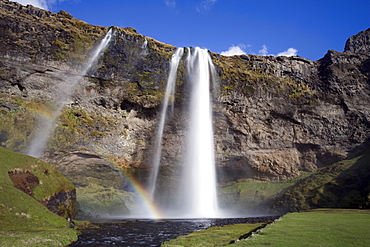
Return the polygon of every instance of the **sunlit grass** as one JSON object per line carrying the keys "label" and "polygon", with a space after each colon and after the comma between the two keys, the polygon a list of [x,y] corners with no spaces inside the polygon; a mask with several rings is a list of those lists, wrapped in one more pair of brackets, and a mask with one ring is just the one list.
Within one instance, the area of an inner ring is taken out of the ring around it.
{"label": "sunlit grass", "polygon": [[285,215],[280,219],[273,223],[268,225],[260,230],[260,232],[247,239],[242,239],[245,236],[249,236],[251,232],[264,224],[239,224],[220,227],[212,227],[203,231],[195,232],[185,236],[180,236],[173,240],[165,242],[160,246],[165,247],[207,246],[227,246],[236,240],[240,239],[230,246],[309,246],[321,247],[354,246],[370,246],[370,238],[368,225],[370,221],[370,210],[332,209],[318,209],[309,211],[290,213]]}
{"label": "sunlit grass", "polygon": [[263,246],[267,245],[276,246],[344,246],[370,246],[370,238],[368,225],[370,221],[370,210],[322,210],[317,210],[293,213],[283,216],[281,220],[269,225],[260,233],[247,240],[242,240],[234,245],[236,246]]}
{"label": "sunlit grass", "polygon": [[[73,185],[58,173],[54,166],[31,157],[13,152],[0,147],[0,246],[65,246],[72,241],[77,241],[77,231],[70,228],[67,220],[53,213],[36,200],[50,196],[61,190],[73,189]],[[15,188],[7,172],[15,168],[23,170],[28,170],[38,177],[41,182],[35,189],[34,192],[36,199],[30,196],[20,190]],[[46,175],[44,171],[48,171]]]}
{"label": "sunlit grass", "polygon": [[219,227],[211,227],[205,230],[201,231],[194,232],[188,235],[180,236],[173,240],[165,242],[160,246],[166,247],[185,246],[183,247],[192,246],[224,246],[230,244],[230,242],[234,241],[244,234],[254,230],[264,225],[263,223],[256,223],[254,224],[238,224],[230,225]]}

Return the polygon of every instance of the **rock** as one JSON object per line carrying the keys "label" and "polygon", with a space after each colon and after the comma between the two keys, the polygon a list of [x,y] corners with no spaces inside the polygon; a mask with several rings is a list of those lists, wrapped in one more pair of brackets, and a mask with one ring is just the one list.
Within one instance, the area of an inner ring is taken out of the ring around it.
{"label": "rock", "polygon": [[17,170],[12,170],[8,172],[9,176],[13,183],[15,188],[16,188],[22,191],[31,196],[33,196],[33,190],[38,184],[39,186],[39,179],[29,171],[28,170],[24,171],[16,169]]}
{"label": "rock", "polygon": [[[247,55],[227,57],[211,53],[218,79],[213,92],[213,106],[216,167],[224,175],[219,175],[219,183],[250,179],[274,181],[295,178],[303,171],[314,171],[363,150],[370,137],[370,65],[368,39],[369,29],[348,39],[345,52],[329,51],[321,60],[313,61],[300,57],[282,57]],[[152,164],[156,130],[168,74],[170,58],[175,48],[139,34],[134,29],[113,27],[115,34],[113,40],[101,58],[74,89],[58,122],[53,136],[43,158],[55,164],[82,188],[91,181],[105,187],[108,179],[113,178],[115,188],[122,188],[125,184],[116,169],[120,168],[144,181]],[[56,85],[77,76],[87,53],[109,28],[88,25],[64,12],[56,14],[19,5],[12,2],[2,1],[0,8],[3,17],[0,21],[0,71],[0,93],[4,96],[1,105],[8,106],[16,103],[15,114],[7,114],[8,108],[3,106],[1,112],[0,140],[3,146],[23,152],[37,123],[37,116],[34,112],[47,112],[53,109],[53,100],[58,92]],[[177,177],[183,154],[183,142],[186,138],[186,124],[189,119],[186,110],[189,103],[189,88],[185,73],[185,61],[180,61],[173,116],[165,126],[160,184],[171,185],[170,175]],[[88,173],[87,179],[76,179],[86,174],[85,169]],[[148,43],[144,51],[143,43]]]}
{"label": "rock", "polygon": [[358,53],[369,54],[370,52],[370,28],[366,30],[359,33],[355,35],[350,37],[346,42],[345,46],[344,51],[350,53]]}
{"label": "rock", "polygon": [[118,189],[122,189],[124,185],[123,177],[120,171],[110,163],[106,160],[97,155],[92,153],[80,152],[73,152],[54,159],[52,160],[57,161],[56,165],[61,174],[68,178],[76,187],[86,187],[93,184],[98,185],[104,187],[112,187]]}

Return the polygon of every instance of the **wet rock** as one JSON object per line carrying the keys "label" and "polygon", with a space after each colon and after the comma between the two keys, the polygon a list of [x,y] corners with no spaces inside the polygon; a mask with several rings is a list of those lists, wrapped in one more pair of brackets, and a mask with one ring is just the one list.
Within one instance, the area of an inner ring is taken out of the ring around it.
{"label": "wet rock", "polygon": [[67,154],[55,159],[59,171],[72,182],[75,186],[80,187],[86,187],[92,184],[99,185],[105,187],[112,187],[118,189],[122,189],[124,181],[122,175],[119,170],[106,160],[102,158],[97,154],[82,152],[72,152],[74,153]]}

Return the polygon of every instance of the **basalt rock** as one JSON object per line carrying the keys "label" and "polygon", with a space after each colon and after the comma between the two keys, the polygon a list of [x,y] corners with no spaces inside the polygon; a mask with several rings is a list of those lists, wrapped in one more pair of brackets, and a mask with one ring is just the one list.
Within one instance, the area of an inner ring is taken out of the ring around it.
{"label": "basalt rock", "polygon": [[366,30],[361,32],[356,35],[353,36],[348,39],[345,45],[345,47],[344,51],[346,52],[353,53],[359,53],[368,54],[370,50],[370,38],[369,29]]}
{"label": "basalt rock", "polygon": [[[298,177],[301,171],[313,171],[343,159],[364,149],[370,137],[370,79],[369,29],[347,40],[345,52],[329,51],[321,60],[313,61],[298,56],[286,57],[247,55],[227,57],[211,53],[216,68],[217,84],[212,88],[216,161],[220,184],[247,178],[266,181],[284,180]],[[111,163],[144,181],[152,164],[156,127],[164,94],[171,55],[176,48],[137,33],[133,28],[113,28],[115,34],[106,51],[73,91],[58,122],[53,136],[43,158],[67,171],[68,164],[62,157],[75,157],[78,152],[90,153],[99,157],[99,167],[106,167],[101,171],[108,176],[120,177],[107,164]],[[53,13],[3,0],[0,5],[0,30],[3,34],[0,39],[0,109],[3,125],[0,129],[1,145],[20,152],[24,151],[37,123],[37,115],[33,112],[46,113],[52,111],[57,91],[56,86],[77,76],[89,50],[100,40],[108,28],[89,25],[72,17],[64,12]],[[160,179],[166,179],[181,163],[186,130],[189,87],[185,74],[185,55],[179,66],[173,117],[165,127]]]}

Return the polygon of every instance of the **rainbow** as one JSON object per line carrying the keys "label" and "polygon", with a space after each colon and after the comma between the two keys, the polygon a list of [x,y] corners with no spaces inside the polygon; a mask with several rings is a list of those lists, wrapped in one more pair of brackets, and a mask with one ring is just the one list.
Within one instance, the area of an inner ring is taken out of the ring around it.
{"label": "rainbow", "polygon": [[55,121],[55,119],[58,115],[54,114],[56,113],[51,110],[52,109],[42,108],[33,108],[29,107],[31,108],[26,109],[31,112],[36,113],[36,114],[44,119],[46,119],[51,121]]}
{"label": "rainbow", "polygon": [[[134,177],[129,175],[122,172],[122,173],[126,180],[130,183],[131,187],[135,190],[135,194],[139,196],[138,204],[139,202],[141,207],[142,205],[145,212],[140,212],[140,217],[147,217],[151,219],[158,220],[162,218],[162,214],[155,204],[154,203],[147,191]],[[28,110],[37,114],[41,117],[45,119],[47,119],[51,121],[55,121],[55,117],[59,116],[54,113],[54,115],[52,110],[45,108],[33,108],[29,107]]]}
{"label": "rainbow", "polygon": [[123,174],[134,190],[139,197],[139,202],[141,202],[141,206],[143,206],[143,210],[146,212],[140,213],[140,216],[148,217],[148,218],[156,220],[159,220],[163,218],[161,211],[160,211],[151,198],[147,191],[142,185],[142,184],[138,182],[135,178],[127,174]]}

